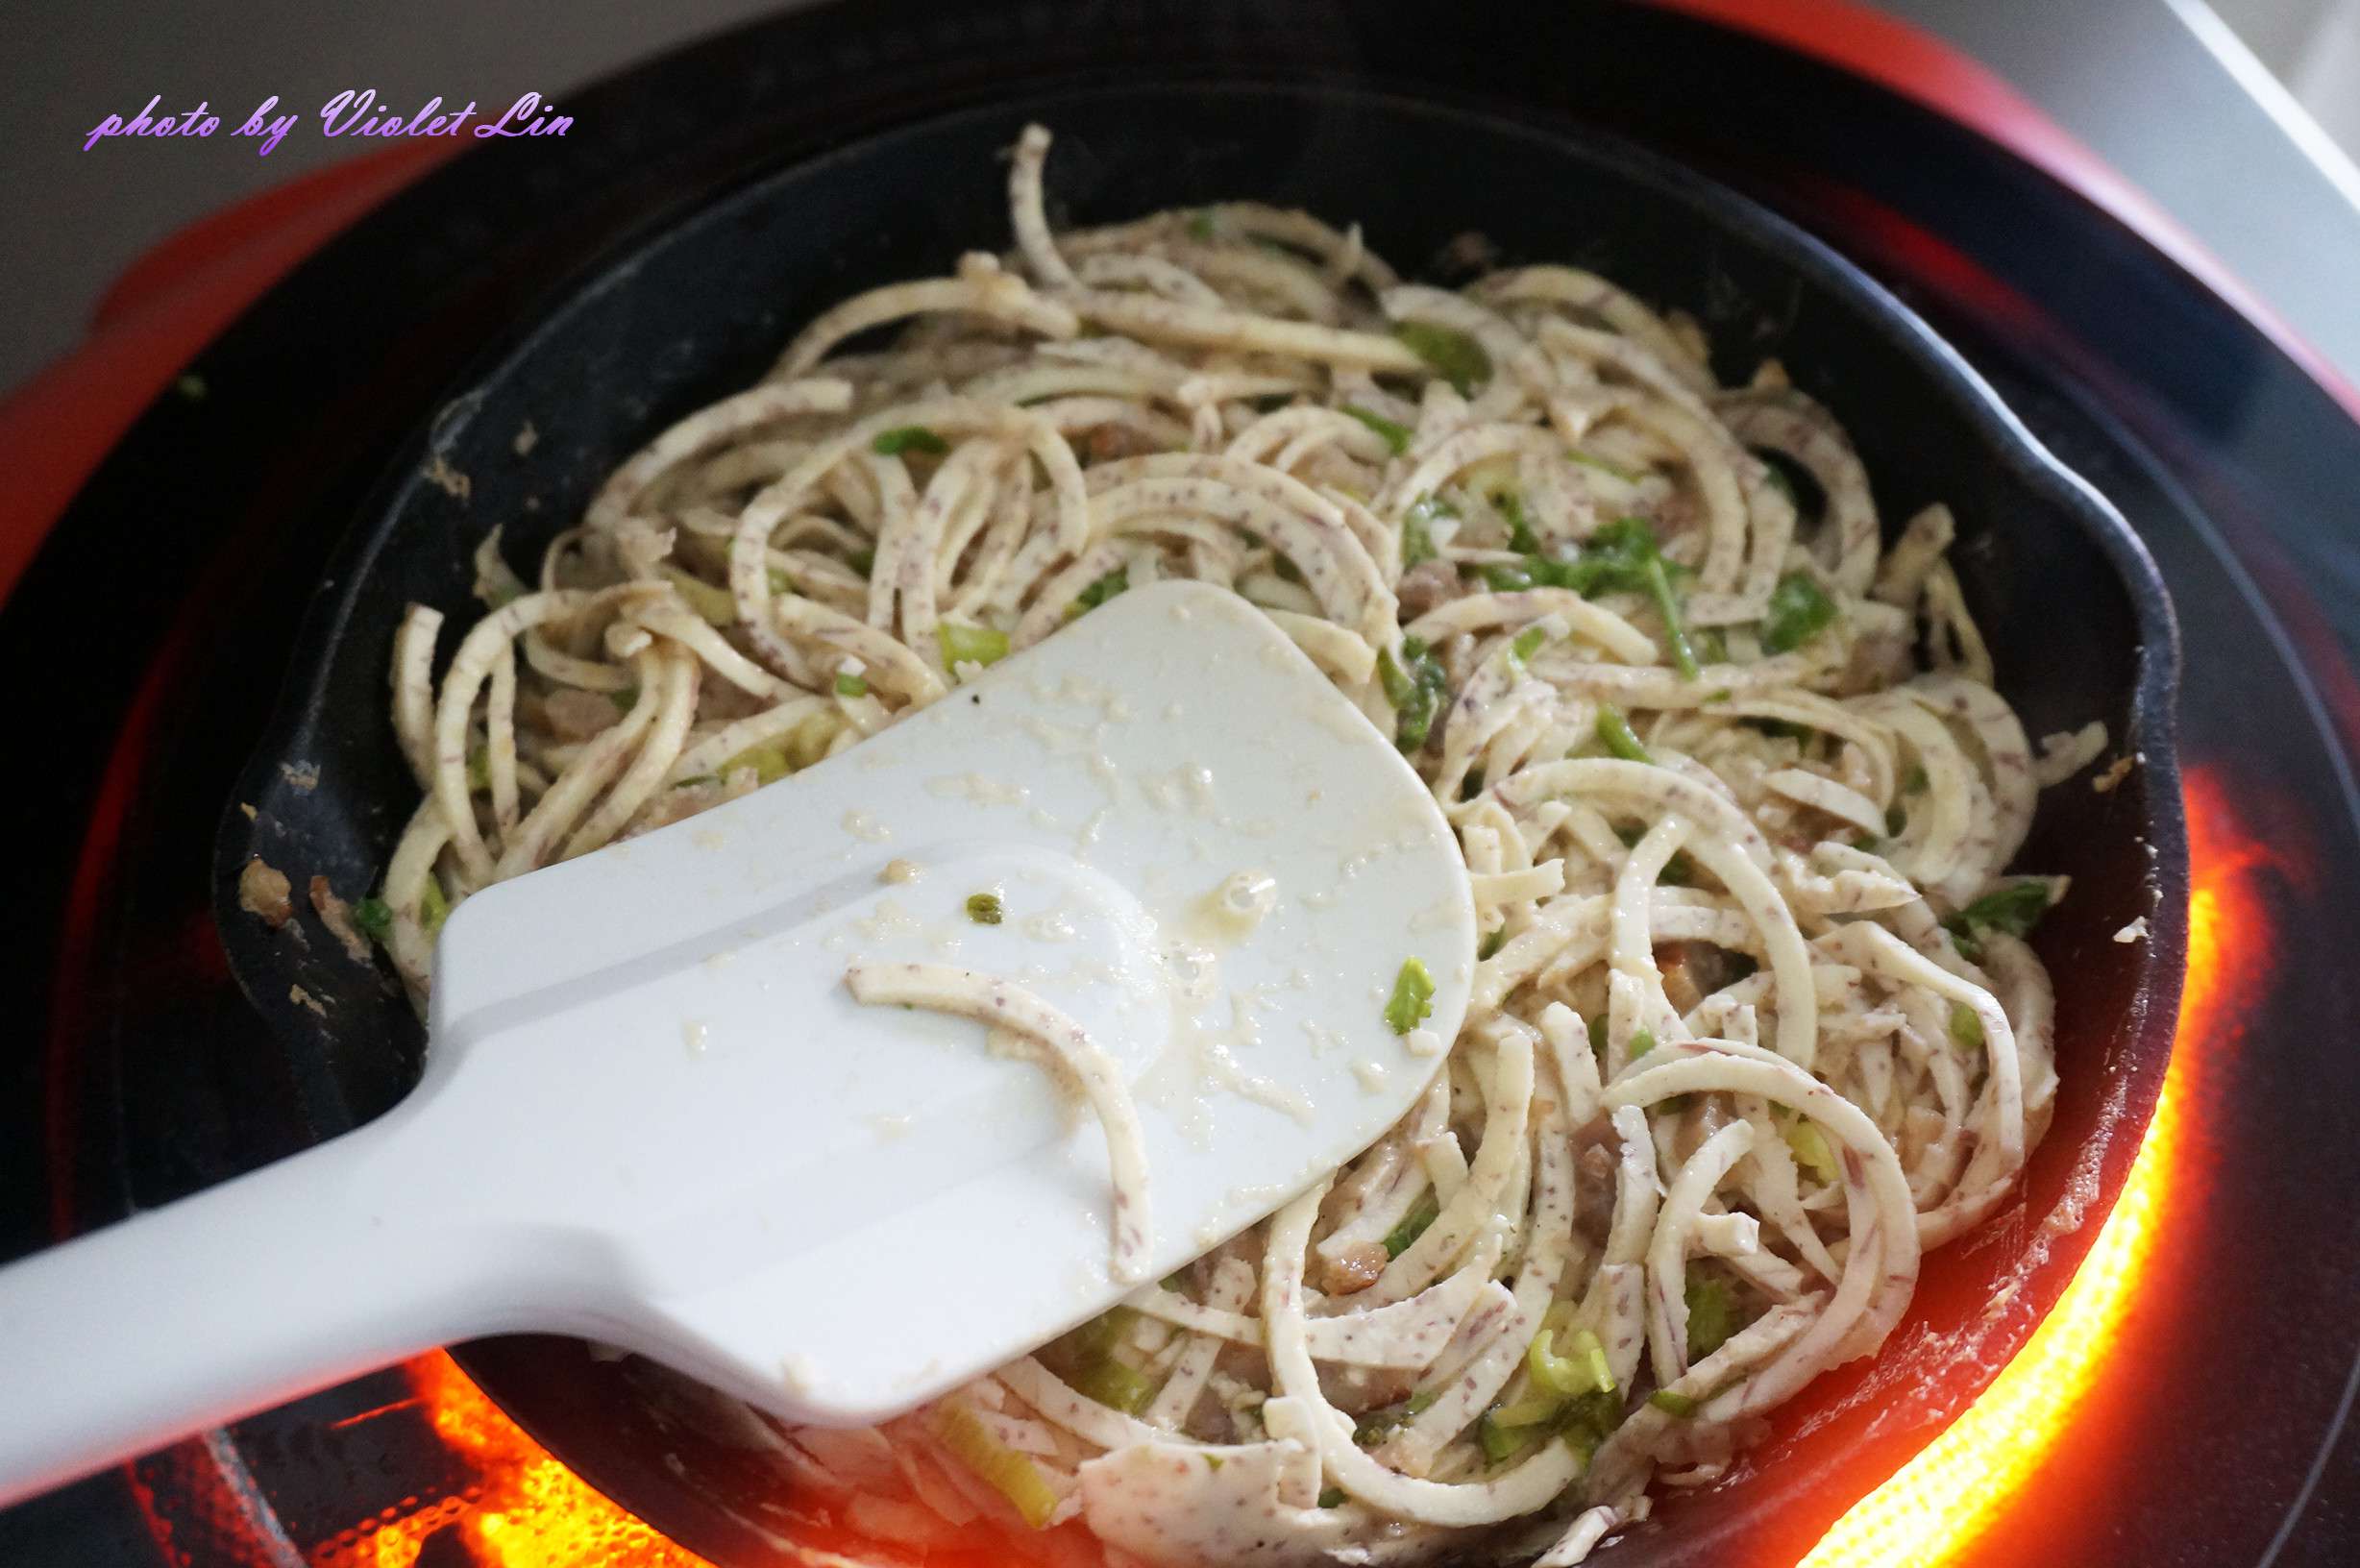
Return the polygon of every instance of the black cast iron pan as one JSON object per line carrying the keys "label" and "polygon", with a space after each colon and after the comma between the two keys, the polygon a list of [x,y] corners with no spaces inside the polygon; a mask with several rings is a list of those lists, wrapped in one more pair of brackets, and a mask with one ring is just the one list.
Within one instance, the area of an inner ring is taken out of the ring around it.
{"label": "black cast iron pan", "polygon": [[[216,919],[240,986],[294,1050],[365,1105],[368,1087],[415,1076],[424,1034],[394,987],[346,959],[316,925],[299,944],[237,911],[234,880],[250,854],[354,895],[372,884],[416,797],[384,712],[390,639],[409,600],[471,620],[472,551],[496,523],[512,560],[532,561],[621,458],[679,414],[755,380],[798,324],[858,288],[944,271],[962,250],[1008,243],[999,156],[1029,118],[1058,133],[1048,179],[1057,217],[1085,224],[1219,198],[1259,198],[1362,222],[1374,248],[1414,272],[1469,229],[1489,236],[1505,260],[1570,260],[1706,322],[1725,383],[1772,355],[1844,422],[1861,451],[1888,525],[1943,499],[1962,526],[1955,560],[2008,695],[2033,736],[2099,720],[2146,761],[2114,792],[2049,791],[2021,864],[2074,876],[2074,895],[2042,925],[2035,944],[2058,980],[2059,1107],[2015,1206],[1978,1235],[1930,1258],[1911,1317],[1876,1360],[1831,1376],[1780,1414],[1770,1437],[1722,1484],[1673,1498],[1600,1561],[1736,1562],[1808,1533],[1915,1451],[1988,1382],[2060,1292],[2122,1183],[2159,1090],[2173,1037],[2186,932],[2186,853],[2173,739],[2178,642],[2163,585],[2145,551],[2102,499],[2048,456],[1956,355],[1860,272],[1782,221],[1702,178],[1609,137],[1522,127],[1471,111],[1334,88],[1140,82],[967,111],[879,135],[702,201],[575,283],[438,409],[351,530],[307,617],[282,702],[223,817],[212,862]],[[586,1478],[680,1541],[725,1563],[797,1560],[796,1541],[845,1547],[726,1427],[699,1418],[661,1374],[548,1337],[466,1346],[461,1360],[511,1414]],[[2151,934],[2131,945],[2110,936],[2140,914]],[[289,999],[298,985],[325,1014]]]}

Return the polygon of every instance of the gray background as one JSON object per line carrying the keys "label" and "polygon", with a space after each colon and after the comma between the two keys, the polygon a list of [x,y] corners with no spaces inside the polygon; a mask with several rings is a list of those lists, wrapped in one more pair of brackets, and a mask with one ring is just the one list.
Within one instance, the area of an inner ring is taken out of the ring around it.
{"label": "gray background", "polygon": [[[580,0],[563,7],[503,10],[475,0],[323,9],[318,0],[257,0],[234,7],[158,0],[17,1],[0,57],[0,389],[15,383],[79,341],[92,305],[109,281],[151,243],[209,210],[383,143],[324,137],[311,115],[337,90],[369,86],[406,114],[435,94],[494,109],[534,90],[563,106],[568,88],[778,6],[777,0]],[[2354,145],[2360,145],[2360,0],[2219,0],[2258,53],[2251,53],[2197,0],[1887,0],[1886,8],[1944,35],[1984,60],[2164,204],[2357,380],[2360,365],[2360,174],[2272,73],[2277,72]],[[160,92],[160,113],[192,110],[202,97],[230,123],[210,139],[109,141],[85,154],[81,140],[110,111],[129,117]],[[266,159],[227,131],[272,93],[307,120]]]}

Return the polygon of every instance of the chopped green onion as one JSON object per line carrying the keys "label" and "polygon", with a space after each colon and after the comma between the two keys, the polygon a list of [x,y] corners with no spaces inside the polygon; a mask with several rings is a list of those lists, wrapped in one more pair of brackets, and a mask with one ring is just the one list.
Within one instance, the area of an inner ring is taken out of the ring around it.
{"label": "chopped green onion", "polygon": [[1119,1360],[1108,1356],[1093,1361],[1078,1374],[1073,1384],[1076,1390],[1100,1404],[1135,1416],[1149,1404],[1155,1395],[1157,1384],[1153,1380]]}
{"label": "chopped green onion", "polygon": [[1531,1446],[1542,1433],[1539,1425],[1516,1427],[1506,1426],[1497,1420],[1494,1412],[1487,1411],[1478,1424],[1479,1441],[1487,1460],[1493,1464],[1503,1463]]}
{"label": "chopped green onion", "polygon": [[937,625],[937,639],[945,663],[954,669],[960,664],[967,663],[988,666],[1006,656],[1011,649],[1008,633],[994,628],[971,626],[946,621]]}
{"label": "chopped green onion", "polygon": [[1087,1360],[1103,1358],[1127,1337],[1142,1316],[1137,1309],[1119,1305],[1078,1326],[1066,1336],[1065,1343],[1078,1360]]}
{"label": "chopped green onion", "polygon": [[1357,404],[1343,404],[1340,411],[1356,420],[1381,438],[1392,453],[1397,455],[1406,452],[1413,434],[1410,429]]}
{"label": "chopped green onion", "polygon": [[1997,930],[2021,939],[2035,929],[2050,906],[2050,885],[2043,881],[2032,880],[2012,884],[1972,901],[1956,917],[1975,928]]}
{"label": "chopped green onion", "polygon": [[879,455],[894,456],[912,451],[939,456],[948,452],[948,443],[940,435],[924,426],[906,426],[880,431],[871,442],[873,452]]}
{"label": "chopped green onion", "polygon": [[1187,221],[1187,230],[1192,238],[1200,241],[1211,241],[1216,235],[1215,219],[1210,209],[1198,209],[1191,213]]}
{"label": "chopped green onion", "polygon": [[737,769],[750,767],[755,771],[758,785],[767,785],[786,776],[794,771],[785,743],[779,740],[752,746],[730,757],[716,771],[725,777]]}
{"label": "chopped green onion", "polygon": [[984,892],[970,895],[965,902],[966,913],[972,922],[984,925],[996,925],[1002,922],[1004,912],[1002,901],[996,893]]}
{"label": "chopped green onion", "polygon": [[1628,1060],[1635,1061],[1644,1056],[1654,1049],[1657,1042],[1651,1031],[1644,1029],[1633,1031],[1629,1041]]}
{"label": "chopped green onion", "polygon": [[1798,648],[1827,628],[1836,617],[1836,605],[1809,575],[1798,572],[1785,575],[1774,588],[1763,623],[1762,645],[1771,653],[1782,653]]}
{"label": "chopped green onion", "polygon": [[1528,1393],[1525,1397],[1512,1403],[1494,1406],[1489,1413],[1495,1425],[1507,1429],[1515,1429],[1536,1427],[1554,1421],[1561,1411],[1564,1404],[1563,1398],[1543,1394]]}
{"label": "chopped green onion", "polygon": [[1636,484],[1642,476],[1627,468],[1578,449],[1568,449],[1565,455],[1571,461],[1606,474],[1627,484]]}
{"label": "chopped green onion", "polygon": [[1402,557],[1405,566],[1413,566],[1437,557],[1438,553],[1432,535],[1432,523],[1438,518],[1456,518],[1456,511],[1438,497],[1429,494],[1415,501],[1403,516]]}
{"label": "chopped green onion", "polygon": [[1331,1486],[1323,1489],[1318,1495],[1317,1507],[1324,1509],[1334,1508],[1342,1505],[1347,1499],[1347,1494],[1340,1488]]}
{"label": "chopped green onion", "polygon": [[430,870],[424,881],[419,903],[419,919],[424,932],[430,940],[435,936],[450,914],[450,904],[438,878]]}
{"label": "chopped green onion", "polygon": [[[1729,656],[1726,635],[1720,627],[1709,627],[1692,634],[1691,641],[1698,656],[1705,664],[1720,664],[1728,662]],[[1727,700],[1732,694],[1728,689],[1722,689],[1711,696],[1709,700]]]}
{"label": "chopped green onion", "polygon": [[1448,686],[1448,675],[1421,639],[1404,636],[1398,660],[1391,649],[1380,649],[1378,671],[1383,690],[1396,712],[1396,747],[1406,753],[1418,751],[1429,738]]}
{"label": "chopped green onion", "polygon": [[1949,1032],[1954,1041],[1962,1048],[1972,1050],[1981,1049],[1985,1043],[1985,1032],[1979,1017],[1964,1002],[1954,1003],[1949,1022]]}
{"label": "chopped green onion", "polygon": [[1784,1128],[1784,1139],[1798,1164],[1812,1171],[1823,1183],[1835,1184],[1840,1175],[1837,1160],[1824,1135],[1815,1123],[1799,1117]]}
{"label": "chopped green onion", "polygon": [[1613,704],[1601,704],[1595,726],[1597,738],[1613,756],[1628,761],[1652,764],[1652,756],[1640,743],[1621,709]]}
{"label": "chopped green onion", "polygon": [[1536,625],[1519,633],[1511,644],[1511,652],[1515,662],[1520,665],[1528,661],[1546,640],[1546,627]]}
{"label": "chopped green onion", "polygon": [[1679,1393],[1668,1389],[1659,1389],[1649,1395],[1649,1404],[1678,1418],[1687,1418],[1694,1414],[1702,1402],[1696,1397]]}
{"label": "chopped green onion", "polygon": [[1645,569],[1649,591],[1663,621],[1674,665],[1684,679],[1694,681],[1699,678],[1700,667],[1685,628],[1678,602],[1672,591],[1664,562],[1659,554],[1648,558]]}
{"label": "chopped green onion", "polygon": [[1899,837],[1905,829],[1907,819],[1905,811],[1898,802],[1888,807],[1885,815],[1884,823],[1888,837]]}
{"label": "chopped green onion", "polygon": [[1470,395],[1476,383],[1488,380],[1493,370],[1487,354],[1475,339],[1463,331],[1423,322],[1406,321],[1394,325],[1393,335],[1451,384],[1463,397]]}
{"label": "chopped green onion", "polygon": [[1361,1417],[1355,1425],[1354,1439],[1358,1446],[1374,1446],[1389,1436],[1404,1423],[1432,1406],[1438,1396],[1433,1390],[1412,1395],[1407,1401],[1368,1412]]}
{"label": "chopped green onion", "polygon": [[640,688],[635,685],[629,685],[607,694],[611,702],[619,712],[627,714],[635,706],[640,695]]}
{"label": "chopped green onion", "polygon": [[1518,496],[1512,490],[1503,490],[1494,500],[1510,526],[1510,548],[1522,554],[1536,555],[1541,552],[1541,545],[1530,527]]}
{"label": "chopped green onion", "polygon": [[1129,585],[1127,566],[1110,572],[1094,580],[1081,591],[1069,610],[1069,616],[1077,616],[1101,605],[1110,600],[1127,591]]}
{"label": "chopped green onion", "polygon": [[1532,573],[1522,568],[1497,563],[1480,566],[1479,571],[1487,587],[1496,593],[1519,592],[1532,587],[1536,579]]}
{"label": "chopped green onion", "polygon": [[1029,1458],[997,1439],[971,1409],[955,1401],[939,1406],[933,1423],[936,1434],[953,1457],[1010,1502],[1030,1528],[1043,1530],[1058,1507],[1058,1495]]}
{"label": "chopped green onion", "polygon": [[1902,778],[1901,787],[1905,794],[1917,794],[1925,792],[1929,788],[1930,778],[1923,765],[1913,765]]}
{"label": "chopped green onion", "polygon": [[848,557],[848,565],[864,578],[872,574],[874,564],[874,550],[862,550]]}
{"label": "chopped green onion", "polygon": [[465,772],[467,782],[472,789],[483,790],[490,787],[487,747],[478,747],[469,752],[466,762]]}
{"label": "chopped green onion", "polygon": [[848,672],[839,672],[834,678],[834,690],[840,696],[848,698],[860,698],[868,695],[869,687],[864,675]]}
{"label": "chopped green onion", "polygon": [[1487,960],[1495,955],[1506,943],[1507,935],[1504,926],[1493,929],[1485,935],[1479,943],[1477,954],[1478,960]]}
{"label": "chopped green onion", "polygon": [[1438,1200],[1430,1188],[1424,1192],[1411,1210],[1383,1241],[1389,1259],[1396,1258],[1411,1247],[1438,1215]]}
{"label": "chopped green onion", "polygon": [[1692,1269],[1688,1273],[1684,1293],[1688,1321],[1687,1334],[1689,1356],[1698,1360],[1716,1352],[1740,1328],[1739,1311],[1733,1293],[1724,1282]]}
{"label": "chopped green onion", "polygon": [[381,897],[370,896],[361,899],[352,906],[352,914],[355,924],[367,936],[381,943],[386,940],[392,921],[392,912],[390,907]]}
{"label": "chopped green onion", "polygon": [[1624,1412],[1620,1396],[1609,1389],[1579,1396],[1569,1401],[1557,1425],[1559,1434],[1586,1458],[1621,1424]]}
{"label": "chopped green onion", "polygon": [[1602,1012],[1592,1017],[1586,1026],[1593,1054],[1603,1058],[1608,1041],[1608,1023],[1606,1015]]}
{"label": "chopped green onion", "polygon": [[1563,1399],[1594,1391],[1614,1392],[1615,1384],[1597,1335],[1586,1329],[1573,1334],[1567,1341],[1567,1355],[1555,1354],[1553,1346],[1556,1331],[1544,1327],[1528,1346],[1527,1368],[1533,1384]]}
{"label": "chopped green onion", "polygon": [[766,583],[774,596],[783,596],[795,591],[795,586],[791,577],[782,570],[774,567],[766,570]]}
{"label": "chopped green onion", "polygon": [[1431,1014],[1435,986],[1431,975],[1420,959],[1414,957],[1405,961],[1398,973],[1391,995],[1384,1009],[1385,1020],[1395,1034],[1404,1036]]}
{"label": "chopped green onion", "polygon": [[716,626],[727,626],[737,621],[734,598],[727,589],[706,582],[675,565],[666,562],[660,569],[664,576],[700,618]]}

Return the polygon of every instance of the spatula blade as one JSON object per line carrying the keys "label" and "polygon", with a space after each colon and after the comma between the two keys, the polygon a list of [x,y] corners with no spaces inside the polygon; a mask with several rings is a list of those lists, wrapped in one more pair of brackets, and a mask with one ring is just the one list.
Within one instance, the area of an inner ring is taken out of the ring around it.
{"label": "spatula blade", "polygon": [[[991,1052],[981,1024],[936,1014],[855,1004],[842,981],[852,963],[953,964],[1019,984],[1074,1017],[1121,1066],[1143,1127],[1149,1175],[1150,1281],[1254,1221],[1380,1136],[1428,1084],[1464,1010],[1476,942],[1468,882],[1447,821],[1413,769],[1273,623],[1230,593],[1168,582],[1134,590],[839,757],[689,821],[478,894],[455,912],[440,940],[423,1136],[470,1145],[469,1158],[403,1163],[449,1172],[428,1200],[550,1242],[550,1287],[563,1326],[642,1351],[795,1420],[858,1423],[908,1409],[1104,1310],[1140,1285],[1111,1272],[1106,1139],[1038,1065]],[[1432,977],[1431,1013],[1412,1035],[1388,1024],[1387,1002],[1411,959]]]}

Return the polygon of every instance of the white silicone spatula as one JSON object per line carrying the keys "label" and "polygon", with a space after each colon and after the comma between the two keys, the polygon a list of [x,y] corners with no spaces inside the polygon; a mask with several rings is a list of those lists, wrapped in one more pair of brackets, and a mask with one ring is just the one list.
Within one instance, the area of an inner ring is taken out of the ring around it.
{"label": "white silicone spatula", "polygon": [[[1039,1061],[989,1048],[983,1025],[941,1013],[857,1004],[844,980],[852,965],[954,965],[1020,987],[1064,1012],[1114,1059],[1138,1109],[1149,1176],[1143,1276],[1150,1281],[1262,1216],[1374,1139],[1428,1084],[1463,1013],[1475,941],[1469,889],[1449,827],[1414,772],[1266,618],[1222,590],[1171,582],[1135,590],[830,762],[691,820],[475,894],[441,933],[424,1081],[381,1120],[296,1157],[0,1271],[0,1505],[186,1433],[448,1341],[522,1329],[575,1334],[641,1352],[796,1422],[863,1423],[911,1408],[1102,1311],[1142,1283],[1113,1273],[1107,1139]],[[1435,986],[1422,1032],[1397,1035],[1384,1015],[1405,961],[1416,958]],[[975,894],[997,901],[997,924],[970,917]]]}

